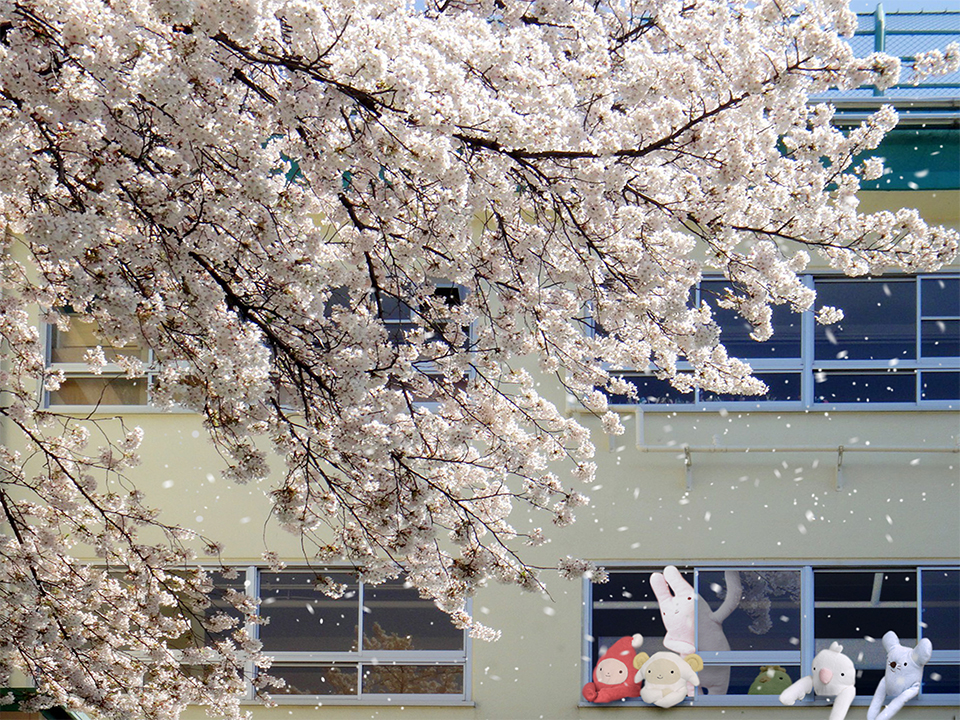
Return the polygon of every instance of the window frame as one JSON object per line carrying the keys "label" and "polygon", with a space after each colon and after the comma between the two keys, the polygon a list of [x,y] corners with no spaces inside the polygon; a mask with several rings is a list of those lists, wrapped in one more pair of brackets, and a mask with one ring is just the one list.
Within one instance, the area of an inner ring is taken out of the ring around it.
{"label": "window frame", "polygon": [[[818,563],[798,561],[745,561],[730,562],[716,561],[663,560],[661,564],[637,561],[602,562],[608,572],[662,572],[665,566],[674,565],[684,573],[692,573],[695,592],[700,594],[699,573],[732,570],[743,572],[763,570],[772,571],[800,571],[800,636],[797,651],[695,651],[704,661],[705,668],[713,665],[734,666],[787,665],[800,667],[801,677],[807,676],[818,647],[815,624],[815,573],[827,571],[850,572],[880,572],[903,571],[916,572],[916,638],[900,638],[905,642],[914,642],[923,637],[922,605],[923,599],[922,572],[960,571],[959,563],[918,561],[913,563],[880,561],[867,563],[841,561]],[[585,578],[582,583],[582,609],[581,686],[592,681],[595,636],[593,632],[594,597],[592,580]],[[698,691],[694,697],[686,699],[680,704],[693,707],[781,707],[778,695],[703,695]],[[957,707],[960,703],[960,693],[926,693],[921,693],[910,701],[911,705],[931,707]],[[935,644],[928,667],[938,665],[960,666],[960,648],[938,649]],[[877,686],[860,687],[852,705],[868,707]],[[804,707],[830,706],[833,698],[820,698],[809,694],[796,705]],[[639,698],[632,698],[616,704],[639,707],[649,707]],[[597,707],[580,695],[579,702],[580,707]],[[625,626],[622,634],[627,635],[637,630]],[[853,658],[858,671],[872,669],[863,667]],[[930,679],[925,668],[924,681]],[[881,641],[879,637],[874,639],[879,647]],[[818,638],[822,642],[830,638]]]}
{"label": "window frame", "polygon": [[[446,706],[473,706],[471,675],[471,639],[467,630],[462,630],[462,648],[458,650],[370,650],[362,648],[365,582],[358,581],[356,598],[358,651],[290,651],[264,650],[263,654],[273,659],[273,666],[333,667],[357,668],[357,692],[351,695],[287,694],[279,690],[270,691],[271,701],[279,705],[391,705]],[[463,692],[446,694],[410,693],[363,693],[363,667],[368,666],[387,666],[391,665],[451,667],[461,668]],[[223,566],[237,571],[248,596],[258,601],[258,616],[262,607],[261,576],[265,573],[328,572],[332,574],[348,572],[351,568],[332,566],[320,570],[300,567],[288,567],[278,571],[252,565],[238,566]],[[261,625],[249,622],[245,627],[250,637],[259,639]],[[250,662],[245,670],[248,678],[255,677],[257,670]],[[247,680],[247,699],[253,701],[252,684]],[[211,568],[210,572],[220,572],[224,568]]]}
{"label": "window frame", "polygon": [[[815,290],[817,282],[912,282],[915,295],[914,322],[914,354],[912,358],[899,359],[893,367],[888,360],[832,359],[816,359],[817,334],[814,313],[817,306],[800,314],[800,348],[798,357],[755,357],[735,355],[751,365],[755,374],[784,373],[799,375],[800,395],[798,400],[767,400],[745,396],[741,399],[704,399],[705,392],[695,388],[688,401],[665,400],[661,402],[617,402],[614,397],[609,404],[613,408],[641,408],[645,412],[669,411],[680,412],[724,409],[742,411],[860,411],[871,410],[894,411],[954,411],[960,408],[960,399],[922,399],[925,372],[960,372],[960,356],[923,356],[923,321],[958,320],[950,316],[924,316],[922,290],[924,282],[937,279],[960,280],[960,272],[941,272],[912,275],[895,275],[866,278],[853,278],[843,275],[824,273],[806,273],[801,276],[803,284]],[[818,402],[816,395],[816,374],[830,371],[902,373],[910,378],[913,385],[913,401],[887,401],[870,399],[847,402]],[[612,374],[625,377],[655,377],[651,371],[617,370]],[[677,363],[679,372],[691,370],[689,363],[682,360]],[[713,276],[703,277],[703,283],[722,279]],[[699,283],[694,297],[699,304],[701,296]]]}
{"label": "window frame", "polygon": [[[117,363],[107,362],[99,373],[92,372],[86,362],[53,362],[54,335],[58,331],[55,324],[47,323],[45,327],[44,340],[44,361],[46,370],[61,370],[65,380],[141,380],[146,386],[144,391],[145,403],[97,403],[85,404],[55,403],[51,402],[51,391],[41,387],[41,404],[44,409],[56,412],[105,412],[109,413],[159,411],[151,402],[151,390],[159,370],[156,364],[153,349],[141,348],[143,368],[142,375],[130,377]],[[95,345],[84,346],[90,349],[102,347],[105,352],[118,347],[99,343]],[[71,322],[80,322],[78,313],[65,311],[71,318]]]}

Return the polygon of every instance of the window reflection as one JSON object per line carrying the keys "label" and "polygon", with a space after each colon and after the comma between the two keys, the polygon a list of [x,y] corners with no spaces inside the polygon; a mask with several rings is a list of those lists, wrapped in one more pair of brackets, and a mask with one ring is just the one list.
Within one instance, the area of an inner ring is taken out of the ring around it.
{"label": "window reflection", "polygon": [[823,280],[817,282],[817,307],[832,306],[842,308],[845,316],[839,323],[827,326],[817,325],[814,357],[819,360],[854,359],[887,360],[916,357],[916,289],[913,280]]}
{"label": "window reflection", "polygon": [[342,597],[333,598],[316,589],[318,578],[315,573],[301,572],[263,572],[260,579],[261,616],[269,621],[260,627],[260,637],[265,651],[356,651],[359,621],[358,596],[358,585],[348,574],[326,574],[333,582],[346,584],[347,588]]}
{"label": "window reflection", "polygon": [[710,306],[715,320],[721,329],[721,340],[730,356],[742,358],[799,358],[801,349],[801,314],[792,311],[788,305],[776,305],[771,307],[774,332],[772,338],[760,343],[750,337],[753,327],[733,309],[726,309],[719,306],[718,301],[725,295],[728,281],[708,281],[701,282],[701,300]]}
{"label": "window reflection", "polygon": [[952,569],[925,569],[922,573],[922,596],[923,600],[922,619],[923,636],[931,640],[935,650],[960,650],[960,592],[960,570]]}

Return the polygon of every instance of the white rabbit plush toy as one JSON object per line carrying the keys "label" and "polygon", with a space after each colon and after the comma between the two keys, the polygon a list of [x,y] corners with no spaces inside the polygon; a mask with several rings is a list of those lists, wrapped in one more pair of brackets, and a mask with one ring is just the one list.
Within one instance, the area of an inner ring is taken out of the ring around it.
{"label": "white rabbit plush toy", "polygon": [[[882,643],[887,653],[887,660],[884,677],[879,683],[867,713],[867,720],[889,720],[901,709],[906,702],[919,694],[924,666],[929,660],[932,654],[932,643],[928,638],[921,639],[917,646],[912,649],[901,645],[898,637],[894,631],[889,631],[882,637]],[[883,701],[889,696],[894,697],[881,712]]]}

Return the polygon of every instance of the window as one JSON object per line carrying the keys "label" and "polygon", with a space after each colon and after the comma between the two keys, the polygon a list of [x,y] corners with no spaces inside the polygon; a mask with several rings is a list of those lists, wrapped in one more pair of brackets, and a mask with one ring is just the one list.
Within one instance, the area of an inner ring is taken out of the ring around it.
{"label": "window", "polygon": [[[585,584],[586,632],[583,673],[586,683],[603,650],[625,635],[640,633],[644,636],[642,651],[650,654],[677,645],[678,631],[666,627],[660,609],[677,598],[692,597],[692,642],[704,662],[700,686],[687,702],[699,705],[779,705],[777,696],[787,686],[809,673],[813,655],[838,640],[857,668],[858,704],[868,704],[883,674],[886,655],[880,640],[885,632],[894,629],[903,644],[913,648],[921,636],[931,639],[935,653],[926,667],[921,694],[913,703],[931,705],[956,705],[960,700],[960,567],[902,566],[861,568],[796,566],[740,567],[681,567],[674,577],[663,569],[622,568],[609,571],[609,582],[599,585]],[[774,679],[761,681],[767,668],[777,668]],[[664,600],[664,581],[671,591]],[[625,702],[644,704],[638,699]]]}
{"label": "window", "polygon": [[[709,303],[721,328],[721,339],[730,355],[746,360],[769,389],[764,396],[722,395],[702,390],[683,394],[651,374],[630,372],[620,373],[637,388],[641,404],[702,405],[717,403],[811,408],[844,407],[862,409],[865,404],[880,404],[886,407],[949,409],[960,407],[960,277],[929,276],[860,279],[808,276],[806,280],[817,292],[816,308],[831,306],[843,308],[844,320],[829,326],[816,325],[812,311],[799,315],[782,306],[773,307],[774,336],[762,344],[749,338],[751,327],[733,311],[719,308],[716,303],[727,282],[709,279],[701,283],[696,300]],[[612,404],[628,404],[627,396],[611,396]]]}
{"label": "window", "polygon": [[322,576],[344,587],[343,595],[334,599],[317,589],[318,573],[305,570],[270,571],[249,567],[234,581],[217,576],[217,587],[244,587],[249,594],[260,597],[259,615],[267,622],[250,628],[262,642],[264,653],[275,659],[268,673],[286,681],[286,687],[270,690],[279,703],[386,702],[402,697],[403,703],[452,704],[467,702],[469,689],[465,632],[453,626],[448,616],[437,608],[432,601],[421,598],[417,590],[398,580],[376,585],[363,584],[346,572],[325,572]]}
{"label": "window", "polygon": [[[65,378],[58,390],[45,391],[44,402],[45,406],[115,406],[148,405],[149,398],[150,375],[129,378],[119,364],[125,358],[137,359],[147,366],[151,360],[151,353],[146,349],[136,345],[117,347],[106,345],[97,336],[95,323],[84,319],[75,313],[67,312],[71,320],[69,330],[61,331],[54,325],[48,326],[47,353],[48,366],[63,371]],[[86,356],[87,352],[100,346],[108,363],[99,375],[90,372]]]}

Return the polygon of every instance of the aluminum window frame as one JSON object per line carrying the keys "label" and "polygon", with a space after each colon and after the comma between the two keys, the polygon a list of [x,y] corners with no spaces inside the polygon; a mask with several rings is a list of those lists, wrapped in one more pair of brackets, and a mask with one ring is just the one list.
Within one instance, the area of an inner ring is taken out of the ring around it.
{"label": "aluminum window frame", "polygon": [[[914,311],[915,350],[912,358],[900,359],[892,366],[889,360],[855,359],[816,359],[816,326],[813,308],[800,315],[800,355],[796,358],[773,358],[738,356],[750,365],[756,374],[777,373],[799,374],[800,399],[767,401],[746,396],[739,400],[717,399],[704,399],[704,390],[694,389],[690,401],[638,402],[610,402],[611,409],[633,409],[639,406],[645,412],[682,412],[724,409],[732,411],[863,411],[867,410],[952,411],[960,409],[960,399],[938,400],[923,400],[923,373],[928,372],[960,372],[960,356],[922,356],[922,325],[924,320],[960,320],[952,316],[924,316],[922,306],[923,281],[936,279],[959,280],[959,272],[939,272],[913,275],[895,275],[855,279],[844,275],[821,273],[806,273],[801,276],[803,284],[816,290],[816,283],[825,281],[874,282],[892,281],[913,283],[916,303]],[[869,398],[852,402],[818,402],[816,396],[816,374],[825,371],[845,371],[850,373],[901,372],[912,377],[913,399],[909,401],[886,401]],[[636,370],[616,370],[613,374],[626,377],[637,376],[653,377],[653,373]],[[689,362],[677,361],[678,371],[690,370]],[[694,298],[699,303],[701,297],[699,284]],[[722,279],[710,276],[702,279],[706,282]],[[588,319],[588,326],[593,327],[593,321]]]}
{"label": "aluminum window frame", "polygon": [[[57,329],[55,325],[48,323],[44,329],[44,358],[45,368],[49,370],[59,370],[63,373],[65,380],[142,380],[145,385],[145,403],[97,403],[83,404],[51,402],[51,392],[41,387],[39,391],[41,406],[46,410],[65,413],[84,412],[109,413],[159,411],[151,402],[151,390],[159,370],[153,350],[149,348],[142,348],[147,358],[140,358],[144,368],[143,374],[131,377],[116,363],[106,363],[99,373],[92,372],[85,362],[53,362],[54,338]],[[106,351],[117,347],[98,343],[99,344],[85,346],[90,349],[100,346]],[[66,314],[76,318],[81,314],[67,311]]]}
{"label": "aluminum window frame", "polygon": [[[279,705],[376,705],[473,706],[471,676],[471,639],[467,630],[462,631],[462,648],[458,650],[363,650],[364,590],[366,584],[359,580],[356,602],[358,624],[357,633],[358,651],[329,652],[319,651],[288,651],[266,650],[262,654],[273,658],[273,666],[333,667],[357,668],[357,692],[351,695],[291,694],[275,691],[271,693],[271,701]],[[390,665],[456,667],[462,669],[462,693],[440,694],[412,693],[363,693],[363,667],[368,666],[386,666]],[[262,573],[276,572],[257,565],[233,566],[242,576],[246,594],[255,600],[262,600],[260,590]],[[261,625],[249,622],[245,627],[251,638],[259,639]],[[291,566],[278,572],[318,572],[314,569]],[[322,569],[331,573],[350,571],[347,567],[329,566]],[[245,669],[246,677],[254,678],[257,670],[251,662]],[[254,696],[251,683],[247,680],[248,692],[247,699],[252,701]]]}
{"label": "aluminum window frame", "polygon": [[[960,571],[960,565],[951,562],[919,560],[913,563],[842,561],[815,563],[799,561],[757,561],[737,562],[676,560],[655,564],[637,561],[596,561],[610,572],[661,572],[666,565],[674,565],[683,572],[693,572],[693,588],[700,595],[699,578],[700,572],[730,570],[744,571],[771,570],[795,570],[800,572],[800,634],[798,651],[696,651],[704,661],[705,667],[713,665],[799,665],[801,672],[807,675],[817,649],[817,637],[814,619],[815,607],[815,573],[824,571],[853,572],[907,571],[916,573],[916,641],[923,637],[923,571]],[[582,612],[581,687],[592,680],[595,637],[593,633],[595,604],[591,579],[584,579],[582,583]],[[782,707],[777,695],[703,695],[698,690],[693,698],[686,698],[680,705],[694,707]],[[922,692],[910,701],[911,705],[931,707],[960,707],[960,693],[926,693]],[[960,666],[960,648],[938,649],[935,645],[928,666],[941,665]],[[796,706],[807,707],[830,706],[834,698],[818,698],[811,693],[799,701]],[[877,687],[859,688],[852,705],[868,706]],[[615,703],[619,706],[650,707],[638,697]],[[578,702],[580,707],[599,707],[587,701],[581,695]],[[623,635],[631,635],[636,629],[623,628]],[[925,670],[924,679],[929,679]]]}

